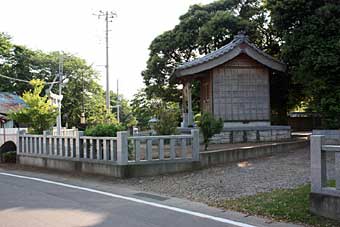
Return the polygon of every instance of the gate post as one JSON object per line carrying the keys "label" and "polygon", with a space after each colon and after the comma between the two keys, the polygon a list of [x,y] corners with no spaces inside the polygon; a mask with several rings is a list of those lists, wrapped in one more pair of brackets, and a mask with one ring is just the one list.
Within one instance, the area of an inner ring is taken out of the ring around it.
{"label": "gate post", "polygon": [[199,134],[199,130],[197,129],[193,129],[191,130],[192,140],[192,159],[195,161],[199,161],[200,157],[200,149]]}
{"label": "gate post", "polygon": [[128,161],[128,135],[126,131],[119,131],[121,132],[117,132],[117,163],[120,165],[127,165]]}

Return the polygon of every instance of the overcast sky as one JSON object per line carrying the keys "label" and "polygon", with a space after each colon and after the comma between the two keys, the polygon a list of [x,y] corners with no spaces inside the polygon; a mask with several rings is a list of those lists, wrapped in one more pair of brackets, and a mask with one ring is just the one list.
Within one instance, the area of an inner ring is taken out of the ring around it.
{"label": "overcast sky", "polygon": [[115,11],[118,16],[110,25],[111,30],[109,39],[110,45],[110,89],[115,91],[117,77],[120,84],[120,91],[125,97],[130,98],[143,86],[141,71],[145,68],[148,55],[148,48],[152,40],[158,35],[167,30],[171,29],[179,22],[178,18],[187,11],[190,5],[198,3],[206,4],[214,0],[136,0],[132,1],[124,0],[33,0],[26,1],[21,0],[0,0],[0,31],[8,33],[13,39],[13,43],[25,45],[30,48],[48,51],[61,50],[72,53],[87,60],[91,64],[101,73],[101,84],[105,85],[104,63],[105,65],[105,38],[104,34],[105,24],[103,18],[100,20],[92,14],[102,10]]}

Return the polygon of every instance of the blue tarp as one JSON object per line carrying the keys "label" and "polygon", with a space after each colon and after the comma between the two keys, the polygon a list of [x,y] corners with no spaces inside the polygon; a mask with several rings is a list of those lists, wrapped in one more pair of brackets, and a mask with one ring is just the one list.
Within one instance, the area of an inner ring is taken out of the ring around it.
{"label": "blue tarp", "polygon": [[11,111],[16,111],[26,106],[25,102],[17,95],[7,92],[0,92],[0,114],[6,114]]}

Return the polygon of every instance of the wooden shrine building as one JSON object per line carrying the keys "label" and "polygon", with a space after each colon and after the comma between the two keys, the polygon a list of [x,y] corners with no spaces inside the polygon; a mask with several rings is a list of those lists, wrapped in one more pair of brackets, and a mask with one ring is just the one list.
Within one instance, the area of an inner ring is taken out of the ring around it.
{"label": "wooden shrine building", "polygon": [[184,63],[175,69],[174,76],[183,83],[183,104],[184,102],[182,127],[193,126],[193,119],[191,93],[191,85],[193,80],[200,80],[200,107],[202,112],[210,112],[217,118],[223,118],[225,128],[232,127],[270,127],[270,118],[271,114],[270,101],[270,79],[271,71],[285,72],[286,65],[265,53],[249,42],[248,38],[244,33],[240,32],[231,42],[219,49],[207,55],[189,62]]}

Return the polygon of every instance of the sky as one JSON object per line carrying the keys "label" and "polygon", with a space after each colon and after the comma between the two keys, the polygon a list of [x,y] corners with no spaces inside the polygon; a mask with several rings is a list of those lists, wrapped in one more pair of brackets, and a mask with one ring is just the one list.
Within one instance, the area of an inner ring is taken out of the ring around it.
{"label": "sky", "polygon": [[99,19],[95,15],[99,10],[116,12],[117,18],[113,19],[109,26],[109,51],[110,89],[116,91],[117,78],[119,82],[119,92],[127,98],[131,99],[136,92],[144,86],[142,80],[141,71],[145,69],[149,53],[148,48],[153,39],[164,32],[173,28],[179,21],[178,17],[187,12],[190,5],[202,3],[206,4],[214,1],[211,0],[117,0],[0,0],[0,32],[4,32],[10,35],[14,43],[45,51],[65,51],[83,58],[97,70],[99,71],[101,76],[100,83],[105,87],[105,25],[104,18]]}

